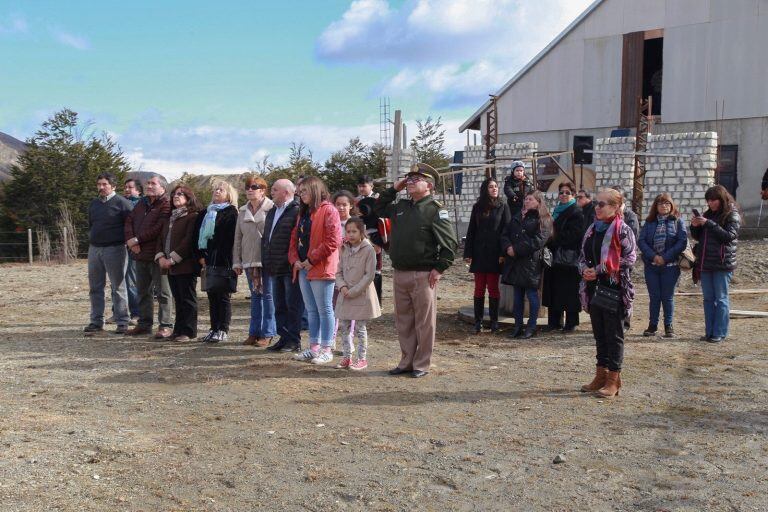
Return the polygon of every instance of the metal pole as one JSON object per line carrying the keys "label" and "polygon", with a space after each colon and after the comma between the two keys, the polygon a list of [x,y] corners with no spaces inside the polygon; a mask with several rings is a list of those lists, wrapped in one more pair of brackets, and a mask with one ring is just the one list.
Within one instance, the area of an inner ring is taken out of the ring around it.
{"label": "metal pole", "polygon": [[32,231],[30,227],[27,231],[28,237],[28,252],[29,264],[32,265],[33,263],[33,248],[32,235]]}
{"label": "metal pole", "polygon": [[759,213],[757,224],[757,227],[760,227],[760,224],[762,216],[763,207],[764,201],[761,200],[760,204]]}

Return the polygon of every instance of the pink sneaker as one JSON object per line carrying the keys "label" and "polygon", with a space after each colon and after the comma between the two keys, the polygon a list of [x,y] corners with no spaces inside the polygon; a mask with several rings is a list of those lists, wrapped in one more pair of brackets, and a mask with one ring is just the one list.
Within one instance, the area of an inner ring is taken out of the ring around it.
{"label": "pink sneaker", "polygon": [[368,365],[367,360],[363,359],[362,360],[358,360],[354,363],[349,366],[349,369],[358,371],[366,369]]}
{"label": "pink sneaker", "polygon": [[335,367],[335,368],[340,369],[345,369],[349,368],[351,364],[351,360],[350,357],[343,357],[340,361]]}

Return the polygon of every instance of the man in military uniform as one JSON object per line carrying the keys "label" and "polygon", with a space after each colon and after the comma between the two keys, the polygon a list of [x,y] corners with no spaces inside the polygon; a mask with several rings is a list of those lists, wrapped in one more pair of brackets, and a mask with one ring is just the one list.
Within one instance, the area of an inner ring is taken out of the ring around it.
{"label": "man in military uniform", "polygon": [[[457,243],[454,230],[447,211],[432,195],[438,174],[430,165],[418,163],[413,165],[408,174],[382,193],[377,201],[375,211],[381,217],[388,217],[391,221],[390,249],[389,253],[394,269],[393,285],[395,320],[402,356],[398,365],[388,372],[393,375],[409,373],[416,379],[428,374],[435,339],[436,319],[436,293],[438,281],[453,261]],[[405,188],[410,198],[394,202],[398,193]]]}

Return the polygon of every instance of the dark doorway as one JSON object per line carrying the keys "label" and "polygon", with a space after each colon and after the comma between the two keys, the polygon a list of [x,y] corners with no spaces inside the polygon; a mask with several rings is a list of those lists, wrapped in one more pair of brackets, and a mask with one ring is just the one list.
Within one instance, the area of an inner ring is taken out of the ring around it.
{"label": "dark doorway", "polygon": [[719,148],[719,157],[718,164],[715,175],[715,181],[726,188],[735,199],[737,196],[738,180],[737,173],[738,151],[738,145],[721,145]]}
{"label": "dark doorway", "polygon": [[645,39],[644,44],[643,73],[643,98],[652,97],[652,115],[661,115],[662,93],[663,53],[663,37],[651,39]]}

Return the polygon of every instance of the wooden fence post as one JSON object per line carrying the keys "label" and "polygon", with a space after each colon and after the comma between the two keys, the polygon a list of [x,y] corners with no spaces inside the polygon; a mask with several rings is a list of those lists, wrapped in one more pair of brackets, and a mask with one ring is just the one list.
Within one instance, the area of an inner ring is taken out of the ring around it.
{"label": "wooden fence post", "polygon": [[69,248],[67,227],[62,227],[63,249],[63,260],[64,264],[69,264]]}
{"label": "wooden fence post", "polygon": [[33,263],[33,248],[32,235],[32,231],[30,227],[27,231],[28,237],[28,252],[29,264],[32,265]]}

